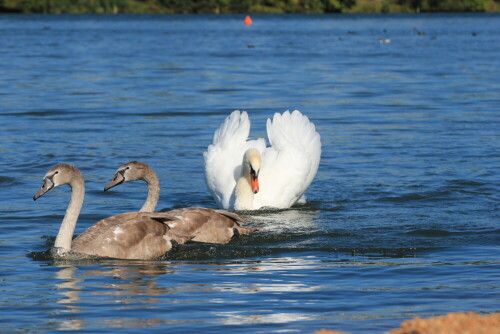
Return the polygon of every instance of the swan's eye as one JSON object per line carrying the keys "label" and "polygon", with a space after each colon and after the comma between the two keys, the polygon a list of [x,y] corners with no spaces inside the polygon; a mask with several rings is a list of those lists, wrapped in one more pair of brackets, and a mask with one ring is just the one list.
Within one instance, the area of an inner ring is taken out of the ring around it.
{"label": "swan's eye", "polygon": [[56,171],[54,174],[54,175],[59,173],[59,171]]}
{"label": "swan's eye", "polygon": [[131,168],[128,166],[124,169],[129,170]]}

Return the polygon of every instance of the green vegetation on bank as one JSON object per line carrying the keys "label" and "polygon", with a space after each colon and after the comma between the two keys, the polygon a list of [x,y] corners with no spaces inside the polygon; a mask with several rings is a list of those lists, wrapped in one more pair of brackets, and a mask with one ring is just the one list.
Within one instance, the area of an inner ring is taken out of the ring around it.
{"label": "green vegetation on bank", "polygon": [[500,0],[0,0],[0,12],[9,13],[72,13],[79,14],[92,13],[103,14],[110,13],[114,14],[123,13],[153,14],[168,13],[300,13],[401,13],[424,12],[496,12],[500,10]]}

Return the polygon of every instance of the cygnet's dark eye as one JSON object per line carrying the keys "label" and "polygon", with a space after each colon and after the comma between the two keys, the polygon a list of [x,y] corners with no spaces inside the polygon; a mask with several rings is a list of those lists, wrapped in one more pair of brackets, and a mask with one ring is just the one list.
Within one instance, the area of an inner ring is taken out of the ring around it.
{"label": "cygnet's dark eye", "polygon": [[129,170],[131,168],[128,166],[124,169]]}
{"label": "cygnet's dark eye", "polygon": [[56,171],[54,174],[54,175],[59,173],[59,171]]}

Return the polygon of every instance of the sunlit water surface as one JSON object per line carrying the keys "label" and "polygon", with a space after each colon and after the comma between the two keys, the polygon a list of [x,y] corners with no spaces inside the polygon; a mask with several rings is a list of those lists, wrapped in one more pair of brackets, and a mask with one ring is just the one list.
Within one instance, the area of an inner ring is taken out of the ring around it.
{"label": "sunlit water surface", "polygon": [[[381,333],[414,316],[431,316],[453,311],[499,311],[499,192],[500,20],[498,15],[316,16],[254,16],[253,26],[243,26],[243,16],[21,16],[0,16],[0,262],[0,329],[6,332],[30,332],[64,330],[114,332],[117,328],[137,332],[144,328],[167,332],[311,332],[320,328]],[[248,110],[253,124],[252,136],[265,136],[265,120],[276,112],[299,109],[312,119],[322,137],[323,151],[319,172],[307,193],[308,203],[288,210],[244,213],[249,222],[264,229],[226,245],[185,244],[157,261],[127,261],[115,260],[55,261],[42,252],[51,248],[69,199],[69,187],[60,187],[33,203],[32,198],[48,168],[62,161],[77,165],[85,175],[87,192],[76,235],[103,217],[139,209],[146,195],[145,183],[127,184],[104,193],[102,189],[120,165],[131,160],[147,161],[159,174],[162,186],[160,209],[188,206],[216,207],[204,184],[202,154],[220,123],[234,109]]]}

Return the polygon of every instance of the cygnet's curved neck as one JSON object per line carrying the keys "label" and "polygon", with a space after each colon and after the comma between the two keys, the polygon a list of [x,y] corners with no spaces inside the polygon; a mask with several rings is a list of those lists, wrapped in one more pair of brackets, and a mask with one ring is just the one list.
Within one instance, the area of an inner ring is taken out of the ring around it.
{"label": "cygnet's curved neck", "polygon": [[72,239],[73,235],[80,211],[82,207],[84,199],[85,187],[83,178],[80,174],[73,177],[73,178],[69,184],[71,188],[71,198],[63,220],[57,236],[55,242],[54,247],[58,247],[62,248],[67,251],[71,251],[71,247]]}
{"label": "cygnet's curved neck", "polygon": [[148,194],[147,198],[145,202],[139,212],[154,212],[159,199],[160,187],[159,179],[156,174],[152,169],[148,169],[148,170],[143,180],[148,184]]}

